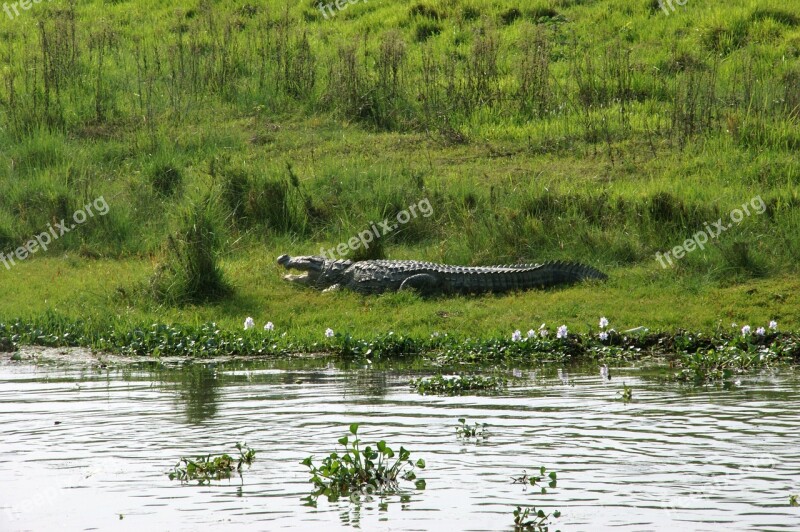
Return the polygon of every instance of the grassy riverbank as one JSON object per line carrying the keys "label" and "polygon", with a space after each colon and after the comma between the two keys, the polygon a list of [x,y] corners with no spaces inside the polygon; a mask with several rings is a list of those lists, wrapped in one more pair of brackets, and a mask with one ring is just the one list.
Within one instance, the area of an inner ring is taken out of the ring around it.
{"label": "grassy riverbank", "polygon": [[[603,314],[619,329],[643,326],[656,330],[731,331],[731,323],[762,325],[776,318],[784,330],[799,328],[800,182],[800,6],[747,0],[688,3],[667,14],[650,1],[543,2],[387,1],[354,4],[327,20],[313,2],[218,3],[190,2],[40,3],[8,22],[0,32],[0,54],[4,59],[0,99],[0,250],[8,254],[101,196],[109,208],[9,269],[0,265],[0,320],[37,319],[51,309],[66,320],[86,319],[135,327],[143,323],[217,324],[233,332],[247,316],[299,338],[316,339],[327,327],[365,339],[393,330],[424,339],[436,332],[465,336],[506,337],[514,330],[566,324],[574,331],[588,331]],[[281,254],[316,254],[427,198],[433,214],[415,217],[361,255],[470,264],[579,260],[609,273],[609,283],[498,297],[423,300],[408,294],[371,298],[300,290],[284,285],[274,259]],[[209,206],[210,255],[216,258],[226,288],[213,299],[185,304],[150,281],[155,271],[173,271],[187,217],[200,203]],[[720,220],[731,226],[665,269],[654,256],[673,248]],[[739,224],[730,222],[732,210],[752,206]]]}

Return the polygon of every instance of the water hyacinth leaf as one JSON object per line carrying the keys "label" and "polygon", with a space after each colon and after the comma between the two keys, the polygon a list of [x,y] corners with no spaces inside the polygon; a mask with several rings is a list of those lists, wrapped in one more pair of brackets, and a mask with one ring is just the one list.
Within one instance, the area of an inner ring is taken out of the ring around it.
{"label": "water hyacinth leaf", "polygon": [[376,443],[376,447],[381,454],[382,452],[382,454],[386,452],[386,444],[385,440],[382,440]]}
{"label": "water hyacinth leaf", "polygon": [[338,444],[339,443],[344,446],[347,446],[349,439],[347,435],[344,436],[338,440]]}
{"label": "water hyacinth leaf", "polygon": [[556,480],[557,478],[557,473],[555,472],[550,472],[548,476],[553,480]]}
{"label": "water hyacinth leaf", "polygon": [[426,481],[423,479],[417,479],[415,483],[415,487],[420,490],[424,490],[426,487]]}
{"label": "water hyacinth leaf", "polygon": [[424,460],[420,458],[421,459],[418,459],[416,463],[416,467],[419,467],[420,469],[424,469],[426,464]]}
{"label": "water hyacinth leaf", "polygon": [[351,424],[349,428],[350,432],[354,435],[356,434],[360,424],[354,423],[352,424]]}
{"label": "water hyacinth leaf", "polygon": [[556,488],[557,484],[556,480],[552,481],[547,485],[551,488]]}
{"label": "water hyacinth leaf", "polygon": [[561,512],[559,510],[555,510],[553,513],[553,515],[555,518],[559,518],[561,516]]}

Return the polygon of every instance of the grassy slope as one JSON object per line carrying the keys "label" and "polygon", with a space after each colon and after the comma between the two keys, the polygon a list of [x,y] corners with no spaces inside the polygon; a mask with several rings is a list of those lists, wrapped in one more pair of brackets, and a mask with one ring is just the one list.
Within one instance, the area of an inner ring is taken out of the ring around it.
{"label": "grassy slope", "polygon": [[[551,38],[551,78],[567,90],[548,104],[555,108],[577,101],[570,50],[586,50],[601,63],[607,49],[622,46],[632,49],[634,84],[647,95],[630,103],[627,127],[615,102],[531,119],[515,112],[512,89],[503,89],[504,102],[469,113],[450,107],[451,125],[470,140],[466,145],[450,143],[452,132],[440,123],[420,124],[415,87],[422,45],[414,41],[420,26],[438,24],[442,32],[427,41],[434,51],[469,55],[482,19],[462,20],[468,2],[423,2],[443,15],[438,22],[408,13],[417,2],[373,2],[352,6],[334,21],[322,21],[306,3],[290,3],[294,39],[305,28],[318,59],[318,86],[306,98],[294,99],[271,88],[255,88],[257,25],[238,14],[241,3],[208,4],[220,27],[203,27],[202,8],[188,2],[182,9],[166,2],[89,3],[78,10],[82,78],[62,96],[63,114],[49,132],[44,115],[32,111],[34,90],[25,92],[22,75],[27,61],[37,57],[36,20],[57,7],[40,5],[4,29],[3,54],[13,60],[19,116],[38,126],[25,133],[4,105],[0,178],[0,250],[11,249],[88,199],[104,194],[112,208],[108,217],[62,240],[53,250],[8,272],[0,269],[0,318],[34,315],[52,307],[71,316],[118,317],[135,322],[215,320],[234,328],[248,315],[303,334],[330,326],[363,335],[395,328],[427,336],[432,330],[487,334],[559,322],[580,329],[605,314],[616,326],[703,329],[778,318],[783,328],[798,326],[796,266],[799,253],[797,123],[758,99],[784,91],[786,75],[798,67],[800,32],[796,23],[755,16],[757,1],[691,3],[667,17],[642,2],[539,2],[508,27],[496,21],[514,2],[471,3],[479,14],[490,18],[501,42],[499,88],[515,84],[517,43],[533,9],[549,6],[565,18]],[[386,240],[386,253],[393,258],[418,258],[476,264],[519,260],[578,259],[609,271],[609,284],[495,298],[418,301],[406,295],[373,299],[298,291],[283,285],[273,259],[280,253],[310,253],[346,240],[371,222],[424,197],[430,197],[436,215]],[[163,240],[175,225],[173,213],[221,179],[208,170],[212,160],[221,160],[255,182],[285,178],[288,162],[323,219],[282,232],[259,221],[230,224],[224,266],[238,294],[217,306],[162,308],[140,296],[126,297],[147,280]],[[325,98],[323,80],[340,44],[357,41],[366,27],[374,37],[391,28],[399,28],[410,49],[402,120],[384,130],[346,113],[341,102]],[[215,89],[177,90],[187,101],[174,105],[167,70],[158,77],[151,106],[139,109],[132,36],[143,33],[143,48],[174,57],[175,49],[160,43],[180,21],[201,26],[209,48],[230,16],[246,25],[235,38],[244,61],[233,96]],[[685,83],[680,74],[652,73],[678,55],[708,63],[721,54],[719,101],[740,94],[744,64],[758,73],[754,101],[717,107],[714,126],[683,141],[670,126],[669,100],[641,87]],[[674,270],[662,270],[652,258],[757,194],[771,203],[771,213],[748,219],[705,252],[694,252]],[[105,57],[103,118],[95,116],[93,60],[87,39],[106,28],[113,30],[114,43]],[[717,54],[708,49],[708,37],[721,29],[733,35],[741,20],[747,24],[747,41]],[[163,196],[153,191],[152,178],[163,167],[175,168],[183,178],[177,194]],[[259,12],[255,20],[279,20],[282,7],[271,1],[271,13]],[[660,194],[668,194],[666,214],[653,207]],[[800,9],[783,6],[779,12],[800,17]],[[10,103],[7,84],[0,93]]]}

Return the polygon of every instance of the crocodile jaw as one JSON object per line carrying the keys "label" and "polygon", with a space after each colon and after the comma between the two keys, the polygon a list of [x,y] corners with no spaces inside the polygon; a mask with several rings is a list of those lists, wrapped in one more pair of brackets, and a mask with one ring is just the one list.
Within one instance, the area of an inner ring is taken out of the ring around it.
{"label": "crocodile jaw", "polygon": [[325,262],[323,258],[311,256],[291,257],[288,255],[282,255],[277,260],[278,264],[283,266],[289,270],[298,270],[304,273],[299,274],[286,274],[283,278],[287,281],[308,286],[312,286],[316,281],[323,270]]}

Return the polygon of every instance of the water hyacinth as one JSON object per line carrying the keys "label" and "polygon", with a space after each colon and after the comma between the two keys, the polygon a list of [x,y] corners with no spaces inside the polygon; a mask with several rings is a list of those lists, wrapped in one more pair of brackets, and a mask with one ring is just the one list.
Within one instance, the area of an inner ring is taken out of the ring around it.
{"label": "water hyacinth", "polygon": [[764,327],[758,327],[755,334],[758,336],[764,336],[766,331]]}
{"label": "water hyacinth", "polygon": [[606,328],[609,324],[609,322],[606,317],[601,317],[599,323],[599,327],[602,329]]}
{"label": "water hyacinth", "polygon": [[247,317],[244,323],[244,328],[245,330],[249,330],[255,327],[255,322],[252,317]]}
{"label": "water hyacinth", "polygon": [[547,329],[546,328],[546,324],[544,323],[540,326],[539,330],[539,334],[542,338],[547,337],[549,333]]}
{"label": "water hyacinth", "polygon": [[326,338],[330,338],[334,337],[335,334],[332,328],[327,328],[325,332],[325,336]]}
{"label": "water hyacinth", "polygon": [[567,338],[568,334],[568,330],[566,325],[563,325],[557,328],[557,338],[562,339],[563,339]]}
{"label": "water hyacinth", "polygon": [[748,325],[744,325],[741,330],[742,336],[746,336],[750,334],[751,330],[751,327]]}
{"label": "water hyacinth", "polygon": [[274,329],[274,325],[271,321],[266,323],[264,327],[264,330],[269,331],[273,331]]}
{"label": "water hyacinth", "polygon": [[522,338],[521,331],[516,329],[512,335],[512,341],[515,342],[521,341]]}
{"label": "water hyacinth", "polygon": [[601,341],[605,341],[607,340],[609,336],[607,332],[605,331],[601,331],[598,336]]}
{"label": "water hyacinth", "polygon": [[527,333],[527,337],[530,338],[532,338],[536,336],[536,331],[535,331],[532,329],[530,329]]}
{"label": "water hyacinth", "polygon": [[770,330],[776,331],[778,327],[777,321],[773,320],[771,321],[770,321],[768,326]]}

